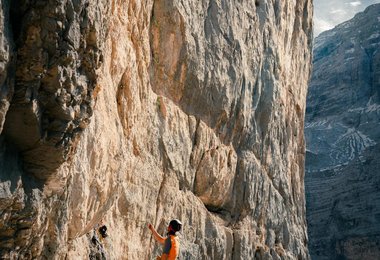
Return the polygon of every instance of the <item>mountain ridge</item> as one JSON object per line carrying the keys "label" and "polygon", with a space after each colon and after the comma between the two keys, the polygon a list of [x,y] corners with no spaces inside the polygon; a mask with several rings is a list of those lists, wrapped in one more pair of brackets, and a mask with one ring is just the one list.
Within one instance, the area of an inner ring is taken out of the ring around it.
{"label": "mountain ridge", "polygon": [[[380,140],[379,124],[380,108],[380,4],[374,4],[353,18],[318,36],[315,41],[313,73],[309,85],[306,116],[305,131],[307,146],[305,184],[306,188],[309,247],[313,259],[327,259],[343,257],[343,259],[375,259],[379,253],[378,249],[380,229],[378,222],[380,214],[379,199],[380,190],[378,184],[380,180],[376,159],[380,154],[379,146]],[[367,237],[374,237],[373,241]]]}

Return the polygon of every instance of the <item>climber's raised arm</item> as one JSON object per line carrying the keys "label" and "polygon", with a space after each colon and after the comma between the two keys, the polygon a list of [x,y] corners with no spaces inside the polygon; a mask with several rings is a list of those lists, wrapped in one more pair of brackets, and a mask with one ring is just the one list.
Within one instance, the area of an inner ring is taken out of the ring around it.
{"label": "climber's raised arm", "polygon": [[148,224],[148,227],[151,231],[156,241],[160,243],[160,244],[164,244],[165,240],[165,238],[158,234],[156,230],[154,228],[152,224]]}
{"label": "climber's raised arm", "polygon": [[151,224],[148,225],[148,226],[156,240],[163,245],[163,253],[161,256],[157,256],[156,260],[176,260],[179,254],[179,246],[180,248],[179,240],[176,234],[176,232],[180,231],[182,227],[182,223],[177,219],[174,219],[170,221],[170,222],[167,229],[167,237],[165,238],[159,235]]}

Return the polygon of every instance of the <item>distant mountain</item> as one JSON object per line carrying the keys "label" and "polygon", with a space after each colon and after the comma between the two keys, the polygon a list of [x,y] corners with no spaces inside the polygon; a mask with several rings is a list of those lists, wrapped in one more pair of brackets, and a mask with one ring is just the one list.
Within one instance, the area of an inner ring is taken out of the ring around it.
{"label": "distant mountain", "polygon": [[333,29],[325,32],[315,39],[314,66],[307,99],[305,134],[307,143],[306,172],[305,182],[306,186],[307,212],[309,239],[309,247],[312,259],[379,259],[380,255],[380,3],[369,7],[363,12],[358,14],[352,19],[339,25]]}

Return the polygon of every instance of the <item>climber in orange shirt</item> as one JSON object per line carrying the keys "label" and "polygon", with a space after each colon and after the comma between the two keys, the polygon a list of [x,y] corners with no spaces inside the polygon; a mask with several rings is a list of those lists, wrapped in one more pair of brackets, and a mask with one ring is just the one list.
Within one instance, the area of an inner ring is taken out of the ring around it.
{"label": "climber in orange shirt", "polygon": [[164,245],[163,252],[163,253],[160,258],[158,255],[157,260],[173,260],[177,259],[179,252],[179,241],[177,235],[176,237],[176,232],[180,231],[182,227],[182,223],[178,220],[174,219],[170,221],[170,222],[167,229],[168,230],[167,237],[165,238],[158,234],[157,232],[151,224],[148,225],[148,227],[151,231],[154,237],[160,244]]}

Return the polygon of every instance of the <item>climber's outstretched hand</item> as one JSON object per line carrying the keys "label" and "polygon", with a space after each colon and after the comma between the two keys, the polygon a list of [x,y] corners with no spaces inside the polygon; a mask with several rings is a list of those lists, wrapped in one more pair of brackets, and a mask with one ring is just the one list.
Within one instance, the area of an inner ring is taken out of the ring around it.
{"label": "climber's outstretched hand", "polygon": [[165,240],[165,238],[158,234],[156,230],[155,229],[152,224],[151,225],[149,222],[148,227],[151,231],[156,241],[160,243],[160,244],[164,244]]}
{"label": "climber's outstretched hand", "polygon": [[149,223],[148,226],[148,227],[153,233],[154,228],[152,224]]}

